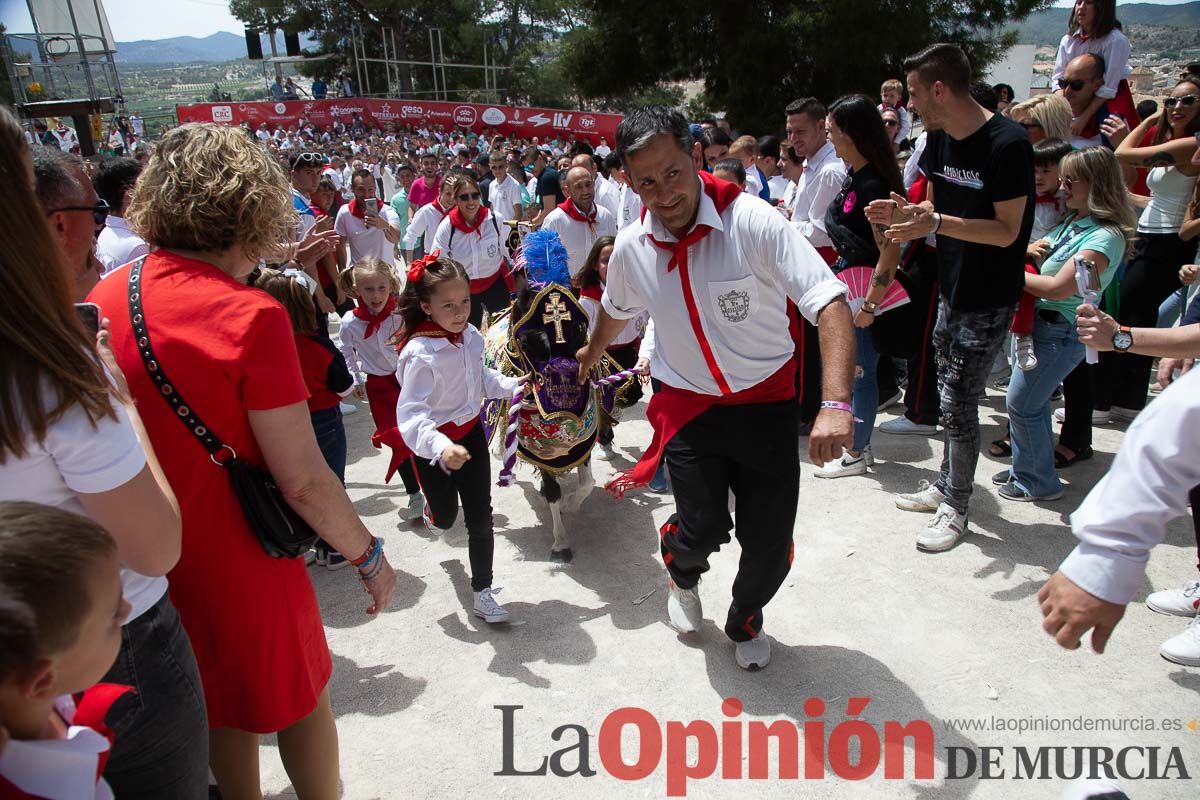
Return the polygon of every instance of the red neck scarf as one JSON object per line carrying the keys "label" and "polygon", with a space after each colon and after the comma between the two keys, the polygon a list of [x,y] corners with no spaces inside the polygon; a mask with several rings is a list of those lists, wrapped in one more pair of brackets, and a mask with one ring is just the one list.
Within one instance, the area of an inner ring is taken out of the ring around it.
{"label": "red neck scarf", "polygon": [[437,210],[441,218],[445,218],[449,210],[444,208],[440,205],[440,198],[434,200],[431,205]]}
{"label": "red neck scarf", "polygon": [[1058,200],[1057,194],[1053,192],[1049,192],[1047,193],[1038,193],[1036,197],[1036,204],[1049,204],[1057,206]]}
{"label": "red neck scarf", "polygon": [[592,210],[586,215],[577,208],[572,199],[568,198],[557,206],[570,218],[575,221],[585,223],[593,230],[597,220],[598,213],[596,204],[593,200]]}
{"label": "red neck scarf", "polygon": [[364,303],[355,307],[352,312],[356,318],[366,321],[367,326],[363,339],[371,339],[380,328],[385,320],[392,315],[398,304],[397,298],[392,294],[378,314],[372,315]]}
{"label": "red neck scarf", "polygon": [[482,235],[480,231],[481,224],[489,217],[489,208],[480,206],[474,225],[469,225],[465,220],[459,208],[456,206],[449,211],[449,216],[452,226],[464,234],[476,233],[481,239]]}
{"label": "red neck scarf", "polygon": [[418,324],[403,340],[400,349],[410,340],[417,337],[444,338],[456,346],[461,346],[463,341],[463,333],[452,333],[431,320],[427,320]]}
{"label": "red neck scarf", "polygon": [[[704,238],[713,230],[709,225],[697,224],[684,238],[676,242],[662,242],[647,233],[647,238],[658,248],[671,252],[671,258],[668,264],[668,273],[680,265],[686,272],[689,247]],[[699,172],[698,176],[702,184],[703,191],[710,199],[716,208],[718,215],[722,214],[743,191],[736,184],[713,177],[709,172]],[[647,211],[644,207],[641,215],[644,220]]]}
{"label": "red neck scarf", "polygon": [[353,198],[349,201],[348,206],[349,210],[352,215],[360,219],[364,219],[366,214],[365,207],[359,203],[358,198]]}
{"label": "red neck scarf", "polygon": [[599,283],[581,289],[580,296],[589,298],[599,303],[603,293],[603,286]]}

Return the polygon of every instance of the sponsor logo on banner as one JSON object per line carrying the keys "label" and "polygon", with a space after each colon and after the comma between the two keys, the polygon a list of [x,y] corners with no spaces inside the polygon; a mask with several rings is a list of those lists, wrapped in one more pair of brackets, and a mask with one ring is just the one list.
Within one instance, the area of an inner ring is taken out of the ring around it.
{"label": "sponsor logo on banner", "polygon": [[482,112],[482,121],[489,126],[496,126],[504,123],[506,118],[504,111],[495,107],[489,107]]}
{"label": "sponsor logo on banner", "polygon": [[423,107],[414,105],[402,105],[400,111],[400,116],[402,119],[421,118],[424,116],[424,111]]}
{"label": "sponsor logo on banner", "polygon": [[588,116],[582,116],[579,121],[579,125],[583,128],[587,129],[591,129],[595,127],[596,121],[594,117]]}
{"label": "sponsor logo on banner", "polygon": [[362,106],[344,106],[334,105],[329,107],[329,111],[330,115],[335,117],[343,115],[360,114],[365,110]]}
{"label": "sponsor logo on banner", "polygon": [[455,124],[466,126],[470,126],[476,123],[477,117],[477,111],[473,106],[462,105],[455,108],[453,113],[453,117]]}
{"label": "sponsor logo on banner", "polygon": [[376,119],[388,121],[396,119],[398,115],[391,111],[391,103],[385,102],[380,107],[378,111],[376,111],[374,115]]}
{"label": "sponsor logo on banner", "polygon": [[279,102],[274,105],[274,110],[276,114],[284,114],[287,112],[287,108],[285,104],[281,102]]}
{"label": "sponsor logo on banner", "polygon": [[222,123],[233,123],[233,111],[231,106],[225,105],[212,106],[211,113],[213,122]]}

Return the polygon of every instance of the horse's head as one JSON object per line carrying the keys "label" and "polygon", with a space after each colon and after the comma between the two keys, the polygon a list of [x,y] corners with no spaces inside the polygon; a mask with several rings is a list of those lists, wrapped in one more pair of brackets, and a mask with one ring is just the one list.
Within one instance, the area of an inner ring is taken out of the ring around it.
{"label": "horse's head", "polygon": [[514,337],[522,359],[541,384],[538,393],[541,406],[548,411],[570,411],[577,414],[582,412],[587,400],[587,387],[577,384],[578,366],[576,352],[586,344],[588,324],[586,314],[569,289],[557,284],[541,287],[526,288],[518,293],[512,308],[512,328],[509,334]]}

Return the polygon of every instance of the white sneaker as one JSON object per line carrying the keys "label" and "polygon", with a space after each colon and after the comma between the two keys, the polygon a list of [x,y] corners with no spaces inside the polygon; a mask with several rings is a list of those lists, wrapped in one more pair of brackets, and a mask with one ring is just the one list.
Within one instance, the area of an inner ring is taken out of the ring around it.
{"label": "white sneaker", "polygon": [[1200,615],[1193,618],[1184,631],[1163,643],[1160,649],[1160,655],[1169,661],[1187,666],[1200,667]]}
{"label": "white sneaker", "polygon": [[1112,406],[1109,411],[1112,420],[1124,422],[1132,422],[1140,412],[1138,410],[1125,408],[1116,406]]}
{"label": "white sneaker", "polygon": [[921,480],[918,485],[918,490],[913,493],[897,495],[895,502],[896,506],[901,510],[920,512],[936,512],[947,497],[934,485],[925,480]]}
{"label": "white sneaker", "polygon": [[305,552],[303,558],[306,566],[311,566],[317,562],[318,555],[315,549],[310,549]]}
{"label": "white sneaker", "polygon": [[438,529],[433,520],[431,506],[427,503],[423,502],[422,517],[427,527],[431,530],[438,530]]}
{"label": "white sneaker", "polygon": [[477,616],[482,618],[488,623],[494,624],[509,621],[510,614],[495,600],[494,595],[503,590],[499,587],[494,588],[490,587],[474,593],[474,604],[473,613]]}
{"label": "white sneaker", "polygon": [[816,478],[836,478],[866,474],[869,466],[874,465],[873,457],[869,445],[859,456],[853,457],[845,450],[840,459],[829,462],[813,471]]}
{"label": "white sneaker", "polygon": [[895,419],[886,421],[879,425],[879,431],[895,435],[922,435],[927,436],[936,435],[939,431],[938,426],[932,425],[915,423],[906,416],[901,416]]}
{"label": "white sneaker", "polygon": [[1035,369],[1038,363],[1034,351],[1033,336],[1018,336],[1016,339],[1016,364],[1021,371],[1029,371]]}
{"label": "white sneaker", "polygon": [[735,648],[735,660],[739,667],[751,671],[755,671],[766,667],[770,661],[771,649],[769,636],[761,629],[755,638],[745,641],[737,642]]}
{"label": "white sneaker", "polygon": [[407,505],[405,509],[402,513],[403,518],[407,521],[415,521],[424,516],[426,506],[425,499],[422,492],[418,491],[408,497]]}
{"label": "white sneaker", "polygon": [[965,514],[960,514],[947,504],[943,502],[938,508],[932,521],[917,537],[916,545],[919,550],[930,552],[939,552],[951,549],[967,531],[967,518]]}
{"label": "white sneaker", "polygon": [[899,403],[903,398],[903,391],[898,389],[893,396],[881,400],[877,408],[877,411],[881,412]]}
{"label": "white sneaker", "polygon": [[1193,580],[1176,589],[1171,589],[1154,592],[1147,597],[1146,604],[1150,609],[1159,613],[1187,617],[1194,617],[1198,615],[1197,603],[1200,599],[1200,580]]}
{"label": "white sneaker", "polygon": [[691,633],[698,630],[702,622],[703,616],[701,600],[698,593],[698,585],[690,589],[681,589],[671,580],[667,604],[669,620],[674,628],[681,633]]}
{"label": "white sneaker", "polygon": [[342,402],[338,404],[343,416],[351,415],[357,412],[358,407],[352,404]]}
{"label": "white sneaker", "polygon": [[600,460],[604,460],[606,461],[612,458],[613,454],[611,445],[605,445],[597,442],[592,451],[592,456]]}
{"label": "white sneaker", "polygon": [[[1097,425],[1110,424],[1112,417],[1109,411],[1093,410],[1092,415],[1092,424]],[[1054,418],[1057,422],[1061,423],[1065,421],[1065,408],[1059,408],[1054,411]]]}

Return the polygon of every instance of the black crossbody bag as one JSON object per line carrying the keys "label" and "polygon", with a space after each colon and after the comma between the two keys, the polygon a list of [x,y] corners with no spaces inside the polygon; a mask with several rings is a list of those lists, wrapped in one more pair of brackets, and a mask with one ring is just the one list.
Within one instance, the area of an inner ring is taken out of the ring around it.
{"label": "black crossbody bag", "polygon": [[145,261],[144,257],[133,263],[129,273],[128,288],[129,311],[137,348],[147,372],[161,395],[194,437],[204,446],[214,464],[227,472],[240,505],[249,525],[267,554],[277,558],[292,558],[303,554],[314,545],[318,534],[288,505],[270,473],[239,459],[233,448],[222,442],[200,418],[193,408],[187,404],[171,382],[154,354],[147,330],[141,298],[141,273]]}

